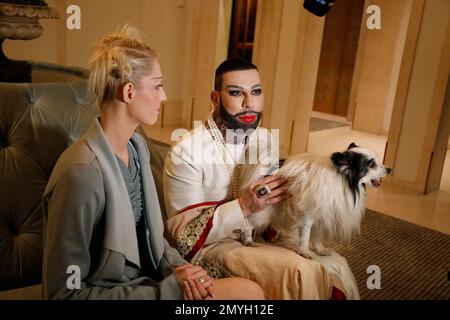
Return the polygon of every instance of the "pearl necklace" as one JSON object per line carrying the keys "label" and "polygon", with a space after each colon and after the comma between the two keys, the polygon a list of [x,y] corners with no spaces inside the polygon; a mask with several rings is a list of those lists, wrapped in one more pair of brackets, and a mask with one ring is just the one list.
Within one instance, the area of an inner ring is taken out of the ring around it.
{"label": "pearl necklace", "polygon": [[[226,165],[231,179],[232,189],[234,199],[238,199],[238,184],[236,176],[240,174],[239,168],[229,151],[226,147],[224,138],[221,132],[217,126],[211,115],[207,119],[208,124],[212,137],[221,153],[223,159]],[[250,224],[246,216],[243,215],[246,226],[242,229],[237,229],[233,230],[233,235],[245,245],[247,245],[249,236],[253,241],[254,239],[253,227]],[[227,161],[227,156],[231,161]],[[233,163],[234,167],[230,164]]]}
{"label": "pearl necklace", "polygon": [[[238,199],[238,183],[236,175],[239,175],[239,169],[228,149],[226,148],[225,141],[223,136],[212,117],[211,115],[207,119],[208,125],[212,136],[219,150],[226,165],[231,178],[232,190],[234,199]],[[228,157],[230,161],[226,161]],[[234,166],[231,164],[233,162]]]}

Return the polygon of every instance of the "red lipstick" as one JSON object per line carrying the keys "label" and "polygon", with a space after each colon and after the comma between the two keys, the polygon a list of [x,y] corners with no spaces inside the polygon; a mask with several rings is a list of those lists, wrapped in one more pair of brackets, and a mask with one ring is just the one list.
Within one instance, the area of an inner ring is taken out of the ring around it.
{"label": "red lipstick", "polygon": [[239,119],[240,120],[245,123],[253,123],[256,119],[257,118],[256,115],[252,114],[248,115],[243,115],[238,117]]}

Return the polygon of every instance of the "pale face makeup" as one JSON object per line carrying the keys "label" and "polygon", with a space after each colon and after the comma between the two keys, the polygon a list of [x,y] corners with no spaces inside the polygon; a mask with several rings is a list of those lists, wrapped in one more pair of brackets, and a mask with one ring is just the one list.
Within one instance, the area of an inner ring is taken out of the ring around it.
{"label": "pale face makeup", "polygon": [[240,128],[244,129],[249,128],[256,128],[260,119],[264,104],[264,96],[261,85],[260,77],[258,71],[254,69],[247,70],[231,71],[223,74],[222,88],[219,95],[216,108],[222,107],[221,113],[222,119],[229,127],[235,129]]}
{"label": "pale face makeup", "polygon": [[152,72],[147,76],[141,78],[139,85],[135,87],[135,93],[131,103],[129,104],[128,108],[130,116],[138,122],[145,125],[152,125],[156,122],[161,110],[162,104],[167,98],[163,88],[163,79],[160,65],[158,61],[154,61]]}

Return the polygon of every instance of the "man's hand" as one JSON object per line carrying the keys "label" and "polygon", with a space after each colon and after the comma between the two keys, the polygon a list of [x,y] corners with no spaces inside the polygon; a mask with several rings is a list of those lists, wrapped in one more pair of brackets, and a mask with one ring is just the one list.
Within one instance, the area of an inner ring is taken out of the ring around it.
{"label": "man's hand", "polygon": [[200,267],[188,263],[175,269],[175,273],[178,280],[184,292],[184,300],[202,300],[209,297],[214,297],[211,286],[213,280],[208,276],[207,271]]}
{"label": "man's hand", "polygon": [[[243,191],[241,195],[238,199],[240,205],[245,218],[251,214],[259,212],[265,208],[269,205],[277,204],[287,199],[292,196],[288,192],[288,188],[284,185],[288,182],[286,179],[280,176],[268,176],[253,183],[247,186]],[[270,188],[271,192],[265,196],[260,198],[259,199],[255,191],[255,187],[266,185]]]}

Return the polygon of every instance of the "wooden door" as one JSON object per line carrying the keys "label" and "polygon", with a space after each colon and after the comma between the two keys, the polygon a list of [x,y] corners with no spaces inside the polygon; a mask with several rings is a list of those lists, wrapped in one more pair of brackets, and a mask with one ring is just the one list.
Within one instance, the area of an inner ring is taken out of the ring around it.
{"label": "wooden door", "polygon": [[257,0],[234,0],[230,35],[230,40],[228,56],[229,58],[238,57],[244,58],[250,62],[252,59],[254,36],[256,22]]}

